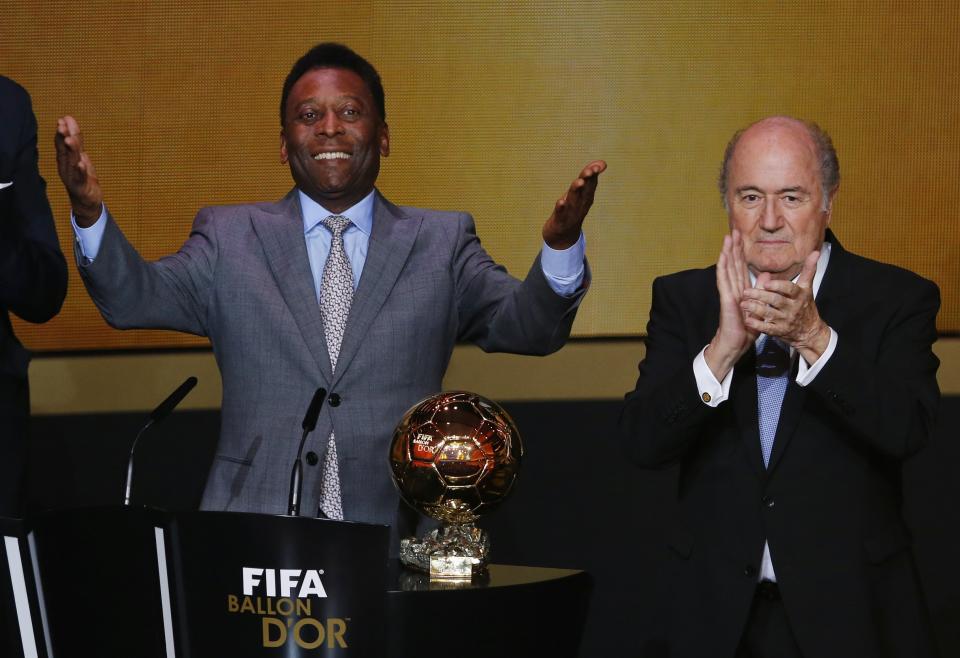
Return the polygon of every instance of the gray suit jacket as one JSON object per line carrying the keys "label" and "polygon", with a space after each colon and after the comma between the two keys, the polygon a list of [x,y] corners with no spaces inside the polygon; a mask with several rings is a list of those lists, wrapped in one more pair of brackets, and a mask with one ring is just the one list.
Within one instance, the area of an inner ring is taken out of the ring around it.
{"label": "gray suit jacket", "polygon": [[88,290],[107,322],[117,328],[167,328],[210,337],[223,382],[221,436],[202,502],[203,509],[285,513],[291,466],[296,454],[303,416],[317,386],[339,396],[339,405],[326,404],[305,449],[321,456],[317,465],[305,467],[302,508],[307,515],[317,510],[322,459],[331,429],[336,433],[345,519],[395,525],[402,536],[416,517],[402,508],[390,479],[387,456],[393,429],[405,411],[420,399],[438,391],[456,341],[472,341],[485,350],[545,355],[563,346],[586,285],[572,299],[559,296],[549,288],[537,259],[524,281],[513,278],[482,249],[469,214],[394,206],[377,193],[368,254],[350,313],[336,371],[332,373],[306,249],[298,197],[295,189],[279,202],[201,209],[187,241],[177,253],[153,263],[143,262],[110,217],[97,260],[79,268]]}

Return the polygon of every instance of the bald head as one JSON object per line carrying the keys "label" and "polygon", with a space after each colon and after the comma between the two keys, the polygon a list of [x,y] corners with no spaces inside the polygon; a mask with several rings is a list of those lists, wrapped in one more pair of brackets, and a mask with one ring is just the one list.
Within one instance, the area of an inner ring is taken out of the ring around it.
{"label": "bald head", "polygon": [[724,206],[729,211],[727,196],[728,191],[731,162],[741,141],[745,136],[754,137],[777,135],[795,138],[801,142],[806,142],[813,150],[814,157],[819,174],[822,199],[824,204],[828,203],[839,186],[840,179],[839,162],[830,136],[814,122],[809,122],[786,116],[774,116],[762,119],[747,127],[736,132],[728,143],[723,158],[718,184]]}

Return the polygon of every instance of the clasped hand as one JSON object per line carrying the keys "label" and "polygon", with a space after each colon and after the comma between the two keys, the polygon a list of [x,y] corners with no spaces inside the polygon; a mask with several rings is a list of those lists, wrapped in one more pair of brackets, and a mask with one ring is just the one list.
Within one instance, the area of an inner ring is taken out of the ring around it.
{"label": "clasped hand", "polygon": [[820,317],[813,295],[813,283],[820,251],[811,252],[805,260],[796,282],[772,279],[767,271],[757,274],[755,286],[751,286],[740,233],[735,229],[730,236],[725,236],[724,243],[717,265],[717,284],[720,300],[720,317],[718,330],[704,354],[708,366],[718,380],[722,380],[761,333],[778,337],[796,349],[809,365],[814,363],[826,349],[830,339],[830,330]]}

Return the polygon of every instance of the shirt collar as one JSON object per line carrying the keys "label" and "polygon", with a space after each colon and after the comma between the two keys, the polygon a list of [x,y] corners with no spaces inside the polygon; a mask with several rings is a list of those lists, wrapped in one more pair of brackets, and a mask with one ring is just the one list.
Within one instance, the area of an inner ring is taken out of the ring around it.
{"label": "shirt collar", "polygon": [[325,218],[332,215],[347,217],[355,227],[367,235],[371,234],[373,219],[373,210],[375,195],[375,190],[371,192],[355,205],[340,213],[334,213],[326,209],[311,198],[298,188],[298,192],[302,214],[304,233],[308,233]]}

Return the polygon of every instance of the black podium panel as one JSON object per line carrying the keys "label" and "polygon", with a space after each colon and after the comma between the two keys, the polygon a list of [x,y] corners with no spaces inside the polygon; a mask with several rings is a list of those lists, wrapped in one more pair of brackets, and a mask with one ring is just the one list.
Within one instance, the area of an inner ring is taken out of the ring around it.
{"label": "black podium panel", "polygon": [[389,528],[384,526],[306,518],[236,513],[197,512],[177,515],[172,527],[177,618],[178,655],[190,658],[265,656],[298,656],[379,657],[384,655],[385,600]]}
{"label": "black podium panel", "polygon": [[163,573],[165,556],[162,550],[166,515],[158,511],[139,508],[112,507],[61,511],[44,514],[31,522],[40,574],[40,592],[45,606],[50,645],[56,658],[100,656],[135,656],[165,658],[171,637],[169,605],[164,605],[162,593],[166,588],[167,574]]}
{"label": "black podium panel", "polygon": [[[388,593],[388,612],[390,620],[388,657],[392,658],[491,657],[503,658],[541,656],[577,658],[582,636],[593,582],[588,574],[578,570],[499,565],[489,565],[489,575],[467,584],[430,581],[428,576],[395,567],[391,574],[391,589]],[[583,655],[592,655],[586,646]]]}
{"label": "black podium panel", "polygon": [[[0,611],[0,655],[20,658],[24,657],[24,649],[21,633],[12,574],[14,568],[10,564],[11,558],[20,562],[19,544],[22,532],[19,526],[14,520],[2,519],[0,526],[4,540],[0,545],[0,597],[2,604]],[[17,544],[16,555],[8,555],[13,547],[7,538],[15,540]]]}
{"label": "black podium panel", "polygon": [[25,523],[20,520],[0,517],[0,612],[0,656],[15,658],[47,657],[43,640],[41,618],[34,582],[34,577]]}
{"label": "black podium panel", "polygon": [[491,565],[488,575],[465,584],[433,581],[387,560],[389,530],[386,526],[255,514],[198,512],[170,515],[154,510],[118,507],[54,512],[27,522],[0,519],[5,559],[0,578],[2,603],[0,656],[32,658],[114,656],[207,658],[211,656],[250,657],[336,656],[346,658],[415,658],[490,656],[578,656],[592,585],[590,575],[577,570]]}

